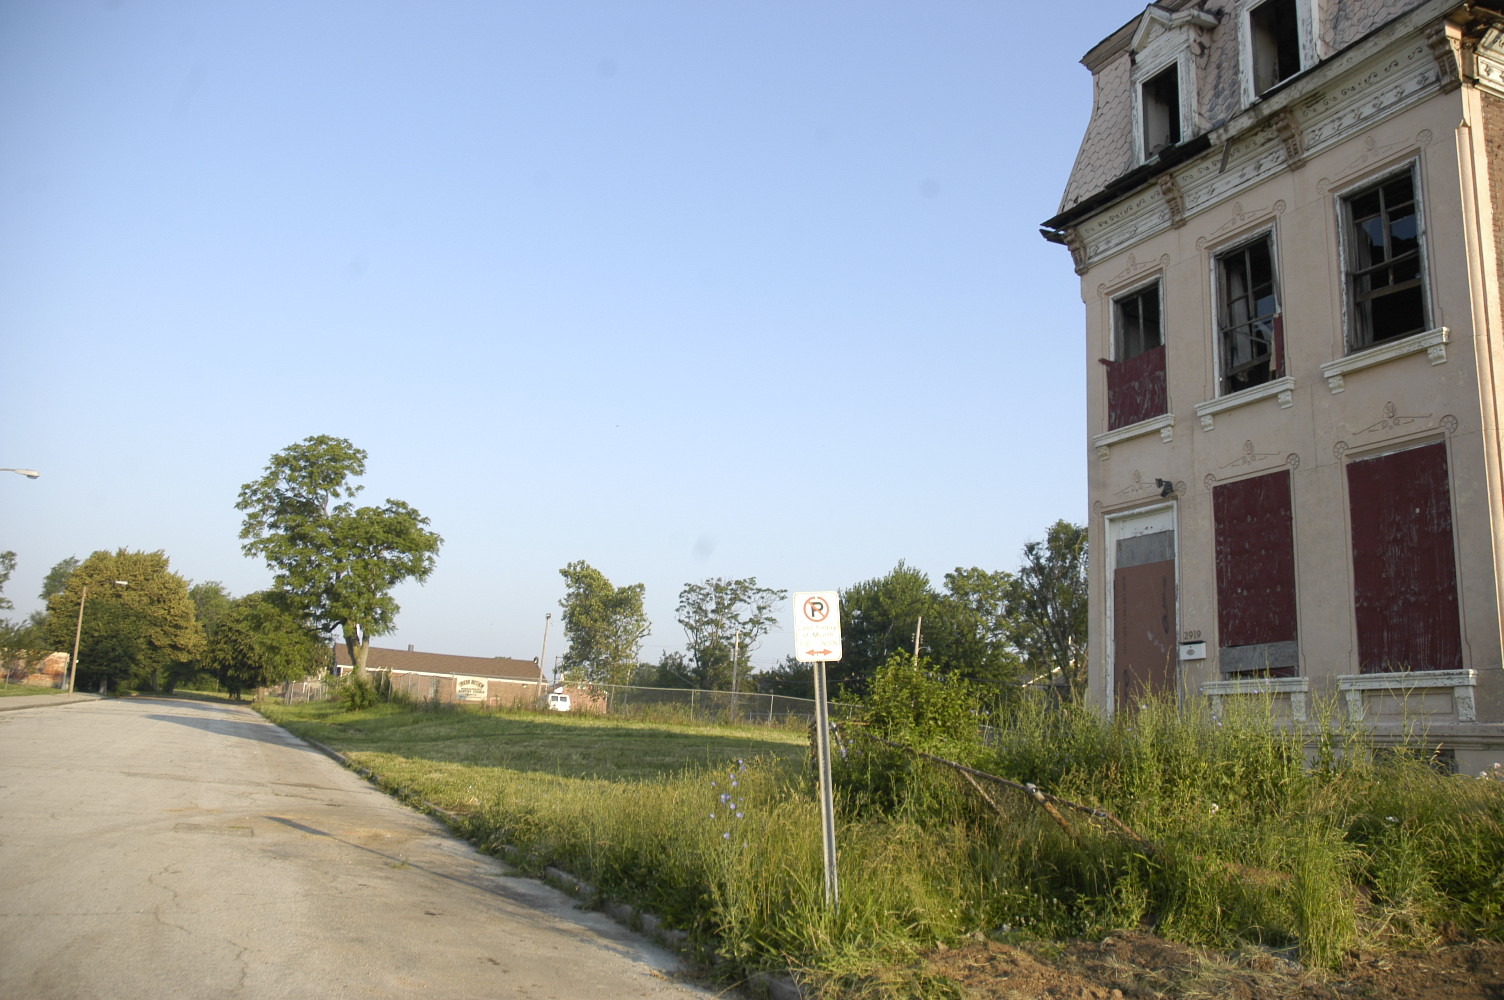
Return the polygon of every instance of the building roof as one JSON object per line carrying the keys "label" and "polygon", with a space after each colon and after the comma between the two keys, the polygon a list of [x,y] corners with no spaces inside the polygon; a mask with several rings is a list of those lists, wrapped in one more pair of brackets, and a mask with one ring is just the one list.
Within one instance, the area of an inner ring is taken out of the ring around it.
{"label": "building roof", "polygon": [[[438,674],[457,674],[479,677],[489,677],[536,682],[544,679],[537,661],[500,657],[489,658],[393,649],[372,646],[368,649],[366,668],[406,672]],[[353,666],[353,661],[346,643],[335,642],[335,664],[344,667]]]}

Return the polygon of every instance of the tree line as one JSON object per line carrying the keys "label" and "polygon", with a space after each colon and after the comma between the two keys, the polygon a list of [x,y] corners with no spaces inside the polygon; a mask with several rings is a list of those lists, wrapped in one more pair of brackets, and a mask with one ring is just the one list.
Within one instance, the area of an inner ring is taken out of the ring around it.
{"label": "tree line", "polygon": [[[0,658],[6,662],[77,645],[79,688],[170,690],[194,678],[211,678],[234,694],[319,672],[331,665],[328,635],[343,637],[359,675],[373,638],[393,631],[399,608],[391,592],[401,582],[428,578],[443,540],[419,511],[400,499],[357,506],[367,454],[344,438],[311,436],[274,454],[260,476],[242,486],[237,499],[243,554],[263,560],[274,576],[271,588],[236,598],[215,581],[193,584],[171,571],[166,554],[118,549],[59,561],[43,582],[46,609],[17,624],[0,618]],[[1086,535],[1083,527],[1061,520],[1024,548],[1017,572],[958,567],[936,587],[925,574],[901,561],[885,576],[852,584],[840,591],[844,657],[828,667],[833,686],[859,696],[886,660],[904,650],[925,658],[939,670],[1004,690],[1032,683],[1054,685],[1069,698],[1085,689]],[[760,585],[756,578],[712,578],[683,585],[674,614],[686,637],[684,650],[664,652],[656,663],[641,662],[641,644],[650,631],[641,583],[617,586],[584,560],[564,566],[563,629],[569,645],[560,662],[568,678],[603,683],[761,691],[807,696],[812,692],[811,668],[790,656],[769,671],[753,672],[751,655],[781,623],[787,591]],[[12,609],[2,592],[15,566],[14,552],[0,552],[0,611]]]}
{"label": "tree line", "polygon": [[[328,634],[342,635],[361,671],[372,639],[393,630],[399,607],[390,592],[401,581],[428,578],[443,540],[420,512],[401,500],[389,499],[381,506],[357,506],[353,499],[364,488],[353,480],[365,472],[366,453],[341,437],[311,436],[274,454],[260,477],[241,487],[236,506],[244,515],[240,536],[244,555],[262,559],[273,573],[272,588],[236,598],[214,581],[194,585],[172,571],[164,552],[97,551],[81,562],[72,556],[52,567],[40,593],[47,607],[21,623],[0,619],[0,661],[25,663],[56,650],[72,650],[77,639],[76,684],[78,688],[171,690],[194,680],[211,679],[234,694],[321,672],[333,664]],[[14,608],[2,591],[17,563],[13,552],[0,553],[0,612]]]}
{"label": "tree line", "polygon": [[[1087,548],[1085,527],[1062,520],[1049,527],[1044,539],[1026,543],[1016,572],[957,567],[936,587],[925,573],[900,561],[890,573],[840,589],[843,658],[826,666],[831,685],[857,697],[864,694],[879,668],[898,652],[917,654],[942,672],[972,680],[1002,693],[1028,685],[1047,685],[1071,700],[1084,693],[1086,680]],[[780,622],[779,608],[788,592],[760,586],[755,577],[740,579],[713,578],[683,585],[675,616],[685,635],[685,651],[666,651],[656,663],[642,663],[639,651],[652,626],[644,611],[644,584],[615,585],[584,560],[564,566],[563,628],[569,647],[559,661],[567,679],[585,682],[761,691],[809,698],[813,693],[812,666],[789,656],[771,670],[752,672],[750,654]]]}

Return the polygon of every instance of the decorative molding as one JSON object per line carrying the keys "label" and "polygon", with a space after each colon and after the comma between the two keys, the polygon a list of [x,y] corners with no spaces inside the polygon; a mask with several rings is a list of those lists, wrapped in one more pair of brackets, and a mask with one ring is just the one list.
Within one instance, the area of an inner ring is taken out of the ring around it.
{"label": "decorative molding", "polygon": [[1222,470],[1237,468],[1244,468],[1259,464],[1268,459],[1277,457],[1277,453],[1258,453],[1251,439],[1243,443],[1242,451],[1239,457],[1225,464],[1218,467]]}
{"label": "decorative molding", "polygon": [[1137,259],[1136,255],[1130,253],[1123,269],[1115,275],[1106,283],[1098,285],[1098,295],[1106,295],[1109,288],[1115,289],[1148,272],[1158,269],[1163,269],[1169,266],[1171,259],[1168,253],[1161,255],[1153,260],[1141,263]]}
{"label": "decorative molding", "polygon": [[1345,377],[1357,371],[1423,351],[1427,353],[1432,366],[1447,362],[1445,345],[1450,341],[1449,328],[1440,327],[1359,351],[1321,365],[1320,369],[1333,395],[1345,390]]}
{"label": "decorative molding", "polygon": [[1212,712],[1214,719],[1222,719],[1222,699],[1231,696],[1252,696],[1273,699],[1282,695],[1286,696],[1290,703],[1292,722],[1303,723],[1307,721],[1307,701],[1310,684],[1309,679],[1304,677],[1272,678],[1260,677],[1234,679],[1206,682],[1200,685],[1200,692],[1212,699]]}
{"label": "decorative molding", "polygon": [[1354,432],[1356,434],[1363,434],[1394,430],[1420,420],[1428,420],[1431,415],[1399,415],[1394,402],[1390,401],[1384,405],[1382,418],[1377,422]]}
{"label": "decorative molding", "polygon": [[1430,671],[1401,671],[1337,676],[1338,689],[1345,697],[1349,719],[1355,722],[1363,721],[1366,714],[1363,692],[1374,691],[1407,695],[1416,689],[1451,688],[1458,722],[1476,722],[1474,694],[1478,671],[1470,669]]}
{"label": "decorative molding", "polygon": [[1159,416],[1094,436],[1091,440],[1091,446],[1096,449],[1098,460],[1107,460],[1110,446],[1158,431],[1162,441],[1168,442],[1172,440],[1172,430],[1174,423],[1174,416],[1171,412]]}
{"label": "decorative molding", "polygon": [[1480,89],[1499,97],[1504,97],[1504,30],[1492,26],[1464,52],[1469,64],[1470,75]]}
{"label": "decorative molding", "polygon": [[1339,439],[1333,446],[1332,452],[1334,457],[1338,462],[1342,461],[1345,455],[1350,448],[1349,444],[1345,441]]}
{"label": "decorative molding", "polygon": [[[1155,234],[1176,226],[1281,172],[1360,135],[1438,91],[1444,80],[1428,42],[1413,33],[1377,46],[1365,46],[1333,60],[1323,73],[1305,75],[1279,96],[1281,107],[1259,119],[1244,114],[1211,134],[1213,150],[1166,174],[1113,206],[1080,222],[1085,263],[1088,268]],[[1408,148],[1429,143],[1434,137],[1426,130],[1412,141],[1381,145],[1369,134],[1364,151],[1341,170],[1341,178]],[[1498,79],[1504,89],[1504,61],[1501,57]],[[1166,189],[1178,198],[1173,208],[1167,199]],[[1322,186],[1334,186],[1331,180],[1322,180]]]}
{"label": "decorative molding", "polygon": [[1113,497],[1123,500],[1133,499],[1146,493],[1156,492],[1161,488],[1150,482],[1145,482],[1142,472],[1136,468],[1132,473],[1129,484],[1122,489],[1112,493]]}
{"label": "decorative molding", "polygon": [[1086,249],[1078,228],[1074,226],[1068,226],[1063,231],[1063,237],[1067,248],[1071,256],[1075,272],[1079,276],[1084,276],[1089,269],[1086,257]]}
{"label": "decorative molding", "polygon": [[1294,377],[1286,376],[1267,383],[1245,389],[1196,404],[1195,412],[1200,420],[1200,426],[1205,432],[1214,429],[1214,416],[1219,413],[1246,405],[1265,398],[1277,397],[1281,408],[1289,408],[1293,403]]}
{"label": "decorative molding", "polygon": [[1213,473],[1208,473],[1203,478],[1203,488],[1209,492],[1216,484],[1217,478]]}
{"label": "decorative molding", "polygon": [[1274,113],[1271,117],[1271,122],[1284,148],[1286,163],[1290,169],[1297,169],[1305,164],[1305,154],[1303,137],[1292,107],[1287,105]]}
{"label": "decorative molding", "polygon": [[1440,88],[1443,93],[1450,93],[1460,89],[1462,82],[1460,59],[1460,40],[1454,39],[1449,35],[1447,22],[1443,19],[1439,19],[1426,26],[1424,39],[1437,65],[1440,81]]}
{"label": "decorative molding", "polygon": [[1184,195],[1173,172],[1167,172],[1157,177],[1157,185],[1170,214],[1170,227],[1175,230],[1185,225],[1185,202]]}
{"label": "decorative molding", "polygon": [[1285,463],[1292,471],[1300,469],[1301,460],[1298,454],[1294,453],[1289,453],[1285,459]]}
{"label": "decorative molding", "polygon": [[1459,426],[1458,418],[1453,415],[1448,414],[1443,416],[1439,422],[1439,426],[1443,429],[1447,436],[1455,434]]}

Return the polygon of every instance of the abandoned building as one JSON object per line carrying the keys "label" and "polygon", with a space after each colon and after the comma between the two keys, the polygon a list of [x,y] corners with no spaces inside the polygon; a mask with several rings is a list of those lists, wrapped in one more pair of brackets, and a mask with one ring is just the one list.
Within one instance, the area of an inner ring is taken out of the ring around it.
{"label": "abandoned building", "polygon": [[1090,521],[1090,697],[1111,712],[1150,692],[1212,699],[1265,698],[1281,717],[1301,723],[1323,705],[1371,726],[1382,741],[1417,731],[1466,771],[1504,759],[1504,672],[1501,668],[1504,495],[1499,416],[1504,381],[1500,295],[1504,242],[1504,3],[1423,0],[1169,0],[1150,6],[1091,49],[1081,61],[1094,76],[1094,107],[1057,216],[1044,224],[1044,236],[1069,248],[1086,308]]}

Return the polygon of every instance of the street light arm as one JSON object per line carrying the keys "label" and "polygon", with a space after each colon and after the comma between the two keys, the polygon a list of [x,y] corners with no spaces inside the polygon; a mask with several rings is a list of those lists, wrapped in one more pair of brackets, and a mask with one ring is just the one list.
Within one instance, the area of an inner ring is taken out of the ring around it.
{"label": "street light arm", "polygon": [[13,472],[31,479],[36,479],[40,476],[40,472],[31,469],[17,468],[0,468],[0,472]]}

